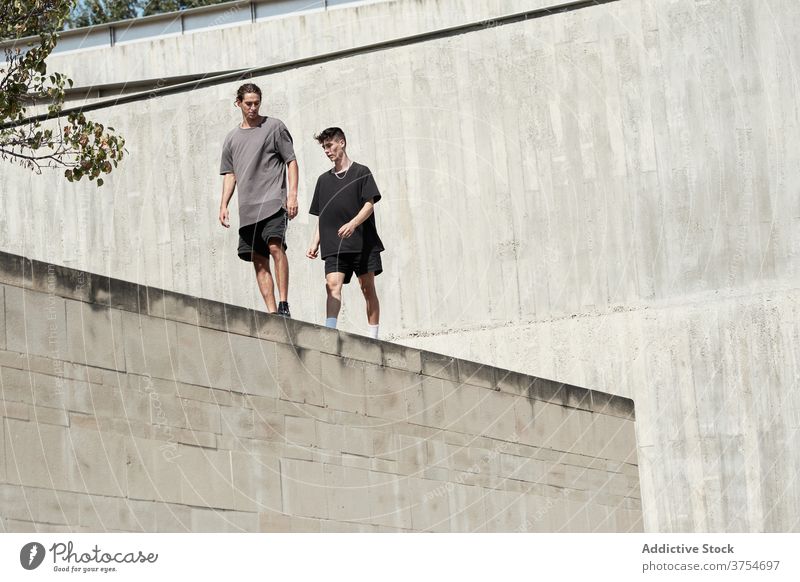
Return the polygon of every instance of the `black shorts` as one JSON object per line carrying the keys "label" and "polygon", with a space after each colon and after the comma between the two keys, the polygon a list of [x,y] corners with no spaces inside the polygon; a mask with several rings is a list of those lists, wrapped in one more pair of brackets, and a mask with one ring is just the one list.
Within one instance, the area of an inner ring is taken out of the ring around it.
{"label": "black shorts", "polygon": [[344,273],[345,277],[344,282],[346,284],[350,282],[353,272],[358,277],[366,273],[374,273],[376,276],[383,272],[380,254],[380,250],[376,249],[372,249],[359,253],[340,253],[336,255],[330,255],[325,258],[325,274],[334,273]]}
{"label": "black shorts", "polygon": [[269,239],[278,237],[283,243],[283,250],[287,249],[285,238],[288,220],[288,215],[285,209],[281,208],[278,212],[253,224],[245,226],[239,229],[239,239],[238,254],[240,259],[247,261],[252,261],[252,253],[255,252],[268,258],[270,254],[268,244]]}

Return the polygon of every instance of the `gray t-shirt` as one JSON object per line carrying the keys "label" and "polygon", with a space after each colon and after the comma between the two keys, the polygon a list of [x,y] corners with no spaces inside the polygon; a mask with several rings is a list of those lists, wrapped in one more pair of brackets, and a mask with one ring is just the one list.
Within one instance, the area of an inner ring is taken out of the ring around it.
{"label": "gray t-shirt", "polygon": [[228,133],[223,144],[220,169],[220,174],[234,173],[239,196],[239,207],[240,227],[255,223],[278,212],[285,202],[287,194],[286,173],[286,164],[296,159],[291,135],[283,122],[275,118],[265,117],[257,127],[244,129],[238,126]]}

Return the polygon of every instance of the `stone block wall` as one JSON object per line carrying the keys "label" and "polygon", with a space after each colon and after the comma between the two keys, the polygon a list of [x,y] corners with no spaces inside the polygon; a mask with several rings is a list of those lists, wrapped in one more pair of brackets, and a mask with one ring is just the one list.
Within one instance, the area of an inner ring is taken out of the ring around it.
{"label": "stone block wall", "polygon": [[2,253],[0,257],[0,523],[3,531],[241,531],[320,532],[437,531],[640,531],[642,526],[633,408],[631,400],[315,326],[229,305],[142,286]]}

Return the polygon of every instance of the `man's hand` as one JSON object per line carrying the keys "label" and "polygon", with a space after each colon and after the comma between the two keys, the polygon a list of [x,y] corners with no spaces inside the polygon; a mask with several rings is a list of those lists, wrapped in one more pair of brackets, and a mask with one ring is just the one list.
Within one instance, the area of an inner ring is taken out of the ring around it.
{"label": "man's hand", "polygon": [[349,238],[355,231],[356,227],[352,221],[350,221],[341,227],[338,231],[338,236],[341,238]]}
{"label": "man's hand", "polygon": [[223,181],[222,196],[220,207],[219,218],[220,225],[228,229],[230,225],[229,219],[228,208],[229,202],[233,194],[236,187],[236,176],[232,173],[228,173],[224,175]]}
{"label": "man's hand", "polygon": [[309,259],[313,259],[317,258],[318,254],[319,245],[309,247],[306,254],[306,255]]}
{"label": "man's hand", "polygon": [[290,220],[297,216],[298,210],[298,206],[297,195],[292,195],[290,194],[287,198],[287,209],[288,217]]}

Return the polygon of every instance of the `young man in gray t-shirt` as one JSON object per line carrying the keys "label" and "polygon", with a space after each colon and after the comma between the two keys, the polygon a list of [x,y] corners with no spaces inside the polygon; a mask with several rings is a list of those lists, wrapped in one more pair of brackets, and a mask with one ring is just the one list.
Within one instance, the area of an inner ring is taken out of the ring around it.
{"label": "young man in gray t-shirt", "polygon": [[[287,222],[297,215],[298,166],[293,148],[292,138],[282,121],[259,114],[262,92],[255,84],[247,83],[238,88],[235,104],[242,112],[242,122],[228,133],[224,141],[219,174],[224,175],[219,221],[225,228],[230,227],[228,205],[237,185],[239,193],[239,257],[254,264],[258,286],[269,312],[289,317],[288,292],[289,272],[285,241]],[[270,256],[273,260],[280,300],[276,306],[273,281],[269,261]]]}

